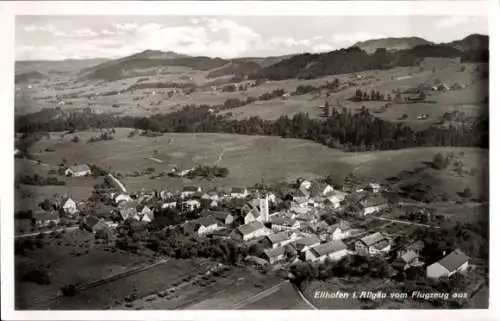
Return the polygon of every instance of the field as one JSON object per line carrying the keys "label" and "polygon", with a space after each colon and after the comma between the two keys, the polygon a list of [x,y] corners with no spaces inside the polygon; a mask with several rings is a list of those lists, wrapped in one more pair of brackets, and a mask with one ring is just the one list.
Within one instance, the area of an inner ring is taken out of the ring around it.
{"label": "field", "polygon": [[[162,136],[151,138],[139,136],[128,138],[129,129],[117,129],[114,140],[86,144],[85,140],[97,133],[89,132],[81,132],[74,134],[80,137],[80,143],[74,143],[70,141],[73,135],[60,139],[43,139],[33,146],[37,150],[52,147],[56,151],[42,153],[36,156],[42,161],[52,166],[60,163],[61,158],[66,158],[69,164],[76,163],[90,163],[105,168],[110,168],[124,176],[122,181],[130,191],[159,188],[178,189],[184,185],[199,184],[205,189],[217,186],[224,187],[243,185],[248,186],[261,182],[263,177],[267,183],[293,179],[300,177],[316,178],[331,175],[340,182],[348,173],[353,172],[358,178],[372,178],[382,181],[403,171],[425,166],[422,162],[431,162],[434,154],[453,152],[458,155],[467,168],[475,168],[478,173],[474,176],[466,175],[462,177],[456,175],[451,169],[440,171],[428,168],[420,174],[419,179],[431,182],[436,189],[441,189],[451,194],[462,191],[467,185],[475,195],[487,195],[485,180],[488,172],[488,151],[472,148],[419,148],[399,150],[356,153],[345,153],[309,141],[297,139],[284,139],[276,137],[202,133],[192,134],[167,133]],[[165,176],[151,180],[149,174],[136,177],[126,176],[136,171],[140,172],[149,167],[154,168],[156,173],[171,170],[173,166],[188,167],[196,165],[218,165],[229,169],[229,177],[208,180],[177,178]],[[80,184],[89,188],[93,182],[78,178],[69,178],[69,186]],[[161,160],[165,163],[154,162],[150,157]],[[391,166],[385,166],[390,162]],[[37,190],[41,187],[33,187]]]}
{"label": "field", "polygon": [[[122,272],[145,261],[143,257],[124,253],[107,251],[103,245],[95,244],[92,234],[80,231],[74,231],[56,239],[46,235],[43,248],[27,252],[26,256],[16,255],[16,305],[20,307],[31,307],[58,294],[62,286],[69,284],[85,284],[113,274]],[[41,285],[19,280],[27,271],[40,266],[48,267],[47,269],[52,283],[48,285]]]}
{"label": "field", "polygon": [[[457,59],[426,58],[419,67],[398,67],[387,70],[372,70],[356,73],[322,77],[310,80],[291,79],[279,81],[270,81],[255,87],[249,87],[246,91],[224,92],[219,88],[213,90],[212,85],[228,83],[230,77],[208,78],[208,71],[199,71],[184,67],[166,67],[159,71],[155,69],[138,70],[125,79],[107,82],[78,79],[70,75],[49,74],[47,79],[38,80],[34,83],[17,85],[16,94],[16,112],[20,114],[38,111],[43,108],[52,108],[63,101],[62,105],[57,105],[62,110],[71,110],[90,108],[96,112],[111,112],[123,115],[138,116],[146,116],[158,113],[168,113],[190,104],[200,105],[205,104],[212,105],[223,104],[226,100],[235,98],[241,100],[278,89],[282,89],[289,93],[293,93],[299,85],[308,85],[319,86],[338,78],[342,85],[352,84],[344,89],[331,94],[328,100],[330,105],[336,108],[343,106],[354,112],[362,106],[374,111],[388,103],[375,101],[353,102],[348,100],[359,89],[368,92],[374,90],[393,97],[395,90],[404,91],[422,84],[434,85],[437,80],[451,85],[457,83],[465,88],[446,92],[435,92],[429,95],[428,100],[436,103],[395,104],[389,103],[388,109],[375,115],[381,118],[394,122],[401,122],[418,129],[427,127],[438,121],[443,112],[460,111],[473,118],[488,111],[484,99],[488,94],[488,84],[481,74],[488,67],[483,64],[461,63]],[[317,93],[295,96],[291,96],[287,99],[277,98],[267,101],[259,101],[240,107],[224,111],[239,119],[256,116],[266,119],[275,119],[283,115],[291,116],[298,112],[306,112],[312,117],[320,117],[321,111],[318,107],[323,105],[327,99],[325,90]],[[192,84],[198,88],[188,95],[175,88],[150,88],[126,90],[136,84],[144,85],[171,82],[181,84]],[[419,113],[427,113],[430,117],[424,121],[415,119]],[[405,113],[409,118],[400,119]]]}

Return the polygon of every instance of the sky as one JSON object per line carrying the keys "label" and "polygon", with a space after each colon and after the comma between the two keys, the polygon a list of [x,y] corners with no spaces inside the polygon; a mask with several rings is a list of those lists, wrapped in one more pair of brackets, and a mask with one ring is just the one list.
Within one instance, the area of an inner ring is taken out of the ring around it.
{"label": "sky", "polygon": [[50,16],[38,16],[16,16],[15,33],[15,50],[16,60],[54,60],[100,58],[116,58],[123,57],[149,49],[154,50],[171,51],[183,54],[226,58],[274,56],[307,52],[324,52],[348,47],[359,41],[388,37],[406,37],[415,36],[439,43],[461,39],[472,33],[488,34],[487,18],[479,16],[294,16],[124,16],[89,15],[73,16],[64,15]]}

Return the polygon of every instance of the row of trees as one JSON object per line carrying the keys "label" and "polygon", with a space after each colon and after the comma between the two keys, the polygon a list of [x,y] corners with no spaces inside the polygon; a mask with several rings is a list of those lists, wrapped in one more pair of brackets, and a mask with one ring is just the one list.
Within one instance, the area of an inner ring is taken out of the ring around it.
{"label": "row of trees", "polygon": [[27,175],[21,175],[18,179],[18,183],[22,184],[31,185],[43,186],[50,185],[66,185],[65,181],[60,180],[56,177],[48,176],[50,177],[43,177],[37,174],[35,174],[31,176]]}
{"label": "row of trees", "polygon": [[100,114],[81,114],[75,113],[66,119],[50,119],[43,121],[38,121],[34,115],[28,115],[24,118],[18,116],[16,124],[16,130],[25,132],[48,131],[63,131],[73,126],[83,130],[94,127],[102,128],[119,127],[124,127],[163,132],[214,132],[253,135],[265,135],[307,139],[335,148],[341,148],[347,151],[382,150],[427,146],[473,146],[488,147],[488,135],[489,123],[487,118],[479,119],[471,126],[450,126],[446,128],[439,128],[431,127],[418,132],[405,125],[392,123],[375,117],[364,107],[358,114],[346,109],[332,111],[328,118],[320,120],[311,118],[305,113],[299,113],[291,117],[283,116],[276,120],[264,120],[258,117],[253,117],[242,120],[230,119],[225,115],[212,114],[210,106],[188,106],[183,109],[169,114],[157,114],[150,117],[134,117],[128,116],[122,117]]}
{"label": "row of trees", "polygon": [[372,90],[371,93],[365,92],[360,89],[356,89],[354,96],[350,99],[357,102],[364,101],[390,101],[392,97],[389,94],[387,97],[382,93],[378,91]]}

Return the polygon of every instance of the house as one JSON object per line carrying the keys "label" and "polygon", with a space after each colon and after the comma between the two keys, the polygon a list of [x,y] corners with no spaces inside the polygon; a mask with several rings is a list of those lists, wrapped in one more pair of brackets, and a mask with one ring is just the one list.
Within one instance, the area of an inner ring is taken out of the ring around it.
{"label": "house", "polygon": [[297,220],[289,218],[285,216],[277,215],[271,217],[270,221],[272,230],[275,231],[291,230],[300,228],[300,224]]}
{"label": "house", "polygon": [[132,201],[132,198],[128,195],[123,194],[119,194],[114,200],[116,204],[118,204],[123,201]]}
{"label": "house", "polygon": [[356,252],[362,255],[375,255],[384,254],[389,252],[391,248],[391,239],[383,233],[379,232],[375,232],[362,238],[355,243]]}
{"label": "house", "polygon": [[292,204],[291,207],[307,207],[308,203],[308,197],[302,196],[293,196]]}
{"label": "house", "polygon": [[317,245],[307,250],[305,254],[306,261],[318,262],[323,263],[328,259],[333,260],[339,260],[348,254],[347,246],[340,240],[334,240],[329,242]]}
{"label": "house", "polygon": [[167,202],[162,204],[161,208],[164,209],[175,209],[177,206],[177,202],[175,201],[170,201],[172,202]]}
{"label": "house", "polygon": [[36,225],[40,227],[45,227],[51,225],[56,225],[60,223],[60,219],[59,215],[55,212],[38,212],[33,215],[33,219],[34,219]]}
{"label": "house", "polygon": [[272,248],[282,247],[283,246],[291,242],[290,236],[288,231],[281,231],[283,232],[274,233],[266,236],[265,239],[265,243],[271,247]]}
{"label": "house", "polygon": [[424,264],[424,262],[420,261],[420,251],[424,248],[424,244],[422,241],[418,241],[412,244],[411,244],[404,249],[397,252],[397,257],[392,266],[399,267],[404,271],[412,267],[422,267]]}
{"label": "house", "polygon": [[285,259],[285,250],[283,246],[267,249],[264,250],[264,256],[268,261],[271,265],[277,262]]}
{"label": "house", "polygon": [[79,165],[75,165],[70,167],[65,170],[65,175],[68,176],[79,177],[86,176],[91,174],[91,168],[86,164],[81,164]]}
{"label": "house", "polygon": [[207,216],[211,216],[223,224],[228,225],[232,224],[234,220],[234,216],[231,213],[223,211],[216,211],[204,210],[201,214],[202,217]]}
{"label": "house", "polygon": [[198,208],[200,208],[201,204],[198,200],[187,200],[189,201],[185,201],[181,204],[183,204],[183,209],[187,210],[188,211],[192,211]]}
{"label": "house", "polygon": [[271,231],[264,226],[260,221],[254,221],[247,224],[241,225],[239,226],[233,231],[232,236],[233,238],[242,240],[247,241],[254,238],[264,236],[271,234]]}
{"label": "house", "polygon": [[325,196],[330,193],[334,191],[333,187],[330,185],[325,183],[319,182],[315,182],[317,183],[312,184],[309,190],[310,194],[310,196],[314,197],[317,196]]}
{"label": "house", "polygon": [[249,195],[248,190],[244,187],[233,187],[231,191],[230,196],[232,198],[245,198]]}
{"label": "house", "polygon": [[369,185],[366,188],[367,191],[370,191],[374,193],[379,193],[381,191],[381,187],[379,183],[376,183],[372,182],[367,184]]}
{"label": "house", "polygon": [[309,189],[311,188],[312,184],[310,181],[306,180],[302,180],[299,184],[298,189],[306,195],[309,195]]}
{"label": "house", "polygon": [[201,192],[202,191],[201,187],[197,186],[186,186],[183,189],[182,193],[181,191],[181,198],[184,198],[192,196],[197,192]]}
{"label": "house", "polygon": [[251,210],[244,216],[244,223],[247,224],[254,221],[260,221],[260,212],[258,211],[259,210],[255,208]]}
{"label": "house", "polygon": [[215,200],[211,200],[208,206],[211,208],[219,207],[218,206],[218,202]]}
{"label": "house", "polygon": [[331,233],[331,240],[341,240],[350,236],[351,234],[351,225],[346,221],[341,221],[331,226],[329,226],[329,231],[327,231]]}
{"label": "house", "polygon": [[213,201],[218,201],[220,199],[218,193],[215,191],[211,191],[207,193],[208,200],[209,199]]}
{"label": "house", "polygon": [[362,209],[361,213],[362,215],[366,215],[378,212],[388,207],[388,205],[387,200],[380,196],[376,196],[374,197],[369,197],[365,199],[360,202]]}
{"label": "house", "polygon": [[188,228],[192,228],[199,236],[203,236],[209,234],[214,231],[215,231],[220,228],[218,224],[218,222],[213,216],[209,215],[209,216],[199,218],[199,219],[189,222],[185,224]]}
{"label": "house", "polygon": [[145,206],[144,207],[140,213],[142,218],[141,219],[142,222],[149,223],[153,221],[154,217],[154,212],[149,207]]}
{"label": "house", "polygon": [[173,194],[170,192],[166,191],[162,191],[161,190],[160,195],[161,200],[165,200],[164,201],[169,199],[173,197]]}
{"label": "house", "polygon": [[78,213],[77,205],[75,201],[74,201],[70,198],[68,198],[64,203],[62,207],[64,212],[67,214],[73,215]]}
{"label": "house", "polygon": [[135,207],[124,207],[120,209],[120,214],[123,220],[126,220],[130,218],[135,219],[139,219],[137,211]]}
{"label": "house", "polygon": [[426,274],[428,278],[436,279],[442,277],[449,277],[456,273],[462,273],[466,271],[469,265],[470,258],[458,249],[457,249],[452,252],[444,257],[439,261],[427,266],[426,270]]}
{"label": "house", "polygon": [[320,244],[320,240],[319,239],[316,235],[312,234],[311,235],[304,237],[299,238],[293,241],[293,244],[297,251],[303,253],[312,247],[313,247]]}

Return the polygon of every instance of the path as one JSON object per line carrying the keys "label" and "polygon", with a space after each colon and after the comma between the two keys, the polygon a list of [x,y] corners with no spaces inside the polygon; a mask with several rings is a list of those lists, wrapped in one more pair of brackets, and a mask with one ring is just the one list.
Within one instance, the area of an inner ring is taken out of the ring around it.
{"label": "path", "polygon": [[233,305],[231,309],[241,309],[248,305],[249,305],[259,300],[269,296],[278,291],[279,291],[280,287],[286,282],[281,282],[250,297],[248,297]]}
{"label": "path", "polygon": [[299,295],[304,302],[310,307],[315,310],[317,310],[316,306],[315,306],[306,298],[302,292],[295,284],[291,283],[292,285],[292,286]]}
{"label": "path", "polygon": [[28,237],[36,236],[41,233],[44,234],[48,234],[54,232],[59,232],[63,231],[67,232],[75,230],[79,228],[79,226],[72,226],[70,227],[66,227],[58,229],[52,230],[43,231],[31,233],[23,234],[19,235],[15,235],[15,239],[23,238]]}
{"label": "path", "polygon": [[374,217],[374,219],[386,221],[396,223],[404,224],[408,225],[421,226],[430,228],[434,228],[439,229],[439,227],[437,226],[433,226],[425,224],[412,222],[407,221],[403,221],[394,219],[390,219],[382,217]]}
{"label": "path", "polygon": [[110,174],[107,175],[119,186],[123,193],[127,193],[127,190],[124,184],[112,175]]}

